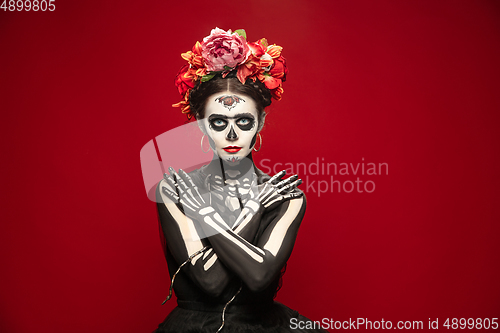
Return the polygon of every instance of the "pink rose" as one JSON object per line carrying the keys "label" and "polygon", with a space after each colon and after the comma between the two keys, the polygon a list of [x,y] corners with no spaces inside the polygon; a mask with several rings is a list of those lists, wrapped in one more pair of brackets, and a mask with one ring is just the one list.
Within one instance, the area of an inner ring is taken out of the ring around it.
{"label": "pink rose", "polygon": [[237,65],[245,62],[251,52],[246,42],[245,38],[235,33],[231,33],[231,30],[226,31],[216,28],[211,31],[211,34],[203,39],[202,48],[202,56],[205,62],[207,70],[210,72],[215,71],[223,71],[226,67],[235,68]]}

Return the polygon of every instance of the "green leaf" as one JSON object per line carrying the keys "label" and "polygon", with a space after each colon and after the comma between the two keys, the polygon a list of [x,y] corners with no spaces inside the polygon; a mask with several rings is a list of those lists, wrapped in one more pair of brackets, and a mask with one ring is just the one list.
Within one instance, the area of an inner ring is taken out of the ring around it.
{"label": "green leaf", "polygon": [[233,32],[236,33],[241,36],[245,38],[246,40],[246,33],[244,29],[238,29]]}
{"label": "green leaf", "polygon": [[215,75],[216,74],[208,74],[204,76],[203,76],[201,80],[202,82],[206,82],[212,79]]}
{"label": "green leaf", "polygon": [[230,67],[226,65],[225,64],[224,69],[227,71],[231,71],[234,69]]}

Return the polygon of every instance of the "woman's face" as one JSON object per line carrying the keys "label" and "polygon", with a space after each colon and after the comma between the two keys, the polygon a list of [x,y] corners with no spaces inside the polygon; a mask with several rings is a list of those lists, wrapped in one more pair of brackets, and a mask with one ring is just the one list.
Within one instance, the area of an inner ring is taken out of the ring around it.
{"label": "woman's face", "polygon": [[231,163],[238,163],[244,158],[251,153],[259,127],[258,120],[258,114],[254,100],[246,95],[236,94],[229,91],[215,94],[208,98],[205,109],[205,118],[202,120],[205,131],[211,138],[215,146],[215,152],[223,161]]}

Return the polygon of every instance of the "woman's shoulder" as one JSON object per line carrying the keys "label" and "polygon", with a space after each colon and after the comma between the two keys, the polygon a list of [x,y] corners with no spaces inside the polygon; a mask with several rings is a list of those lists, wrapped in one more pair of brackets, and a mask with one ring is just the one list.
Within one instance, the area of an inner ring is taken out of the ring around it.
{"label": "woman's shoulder", "polygon": [[155,193],[156,199],[156,203],[161,203],[166,204],[167,202],[165,194],[162,192],[165,190],[172,190],[171,186],[164,178],[157,183],[156,190],[156,195]]}
{"label": "woman's shoulder", "polygon": [[256,177],[257,175],[257,183],[260,184],[261,184],[267,181],[272,177],[270,176],[255,166],[254,166]]}
{"label": "woman's shoulder", "polygon": [[197,184],[198,186],[198,183],[203,183],[208,176],[207,172],[206,171],[207,165],[204,165],[199,168],[193,170],[189,172],[188,173],[188,174],[196,185]]}

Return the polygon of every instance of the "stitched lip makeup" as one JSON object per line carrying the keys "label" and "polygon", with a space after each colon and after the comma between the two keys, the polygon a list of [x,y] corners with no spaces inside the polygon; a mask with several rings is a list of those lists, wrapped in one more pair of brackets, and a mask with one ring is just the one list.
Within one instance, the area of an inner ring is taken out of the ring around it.
{"label": "stitched lip makeup", "polygon": [[222,149],[229,153],[236,153],[242,149],[242,147],[236,146],[227,146]]}

